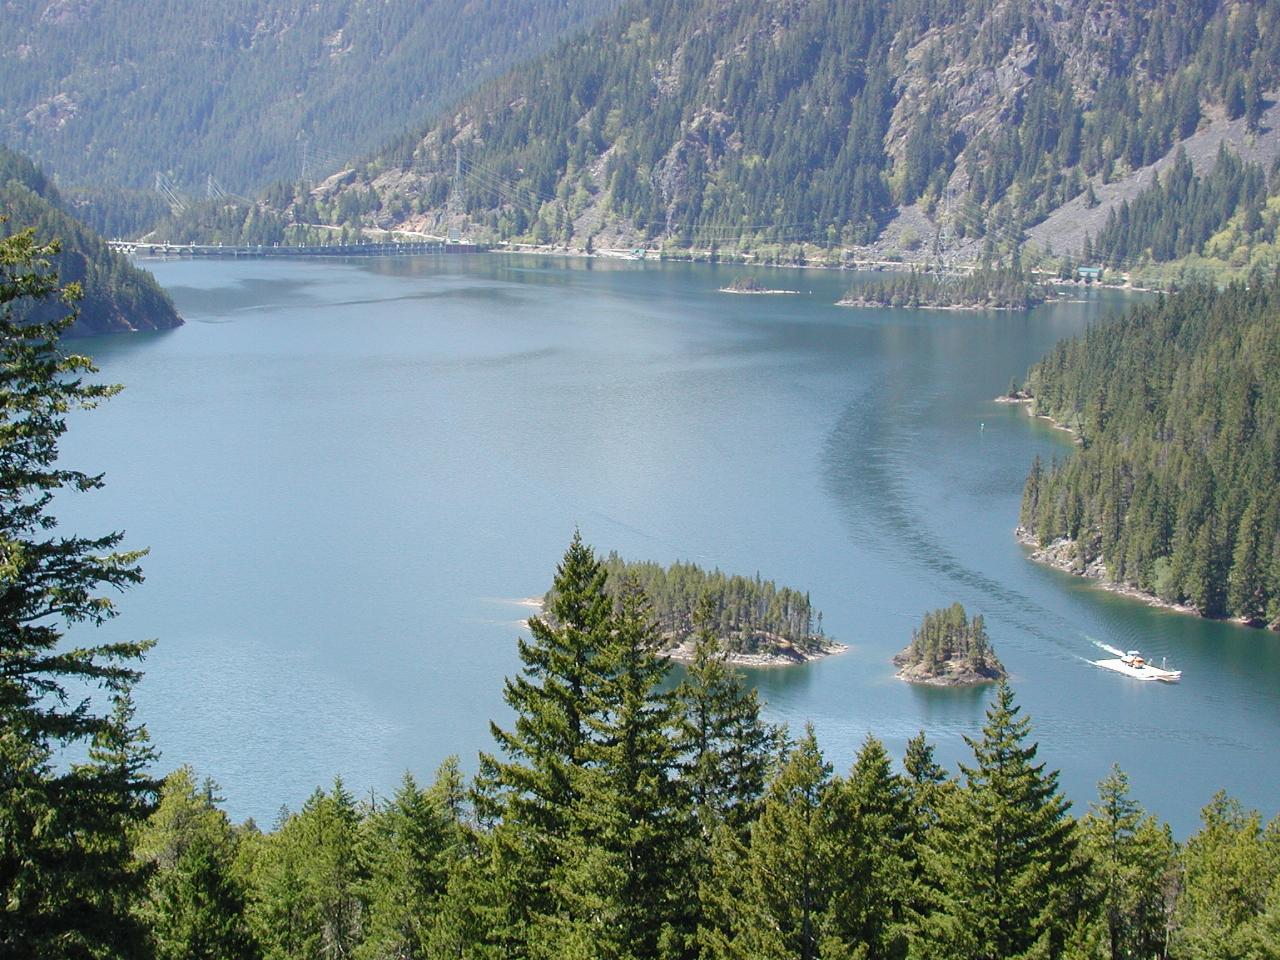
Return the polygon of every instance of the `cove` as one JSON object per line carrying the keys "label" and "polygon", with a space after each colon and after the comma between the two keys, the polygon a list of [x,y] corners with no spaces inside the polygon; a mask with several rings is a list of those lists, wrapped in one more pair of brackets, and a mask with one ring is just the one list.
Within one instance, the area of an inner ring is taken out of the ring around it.
{"label": "cove", "polygon": [[[449,753],[473,769],[476,751],[491,748],[488,719],[506,720],[501,679],[518,668],[514,641],[527,610],[513,601],[542,594],[576,526],[597,550],[666,563],[680,558],[809,590],[827,631],[853,649],[807,666],[752,672],[773,717],[799,728],[812,720],[830,760],[845,769],[868,732],[900,757],[906,739],[924,727],[949,768],[968,755],[961,736],[978,730],[989,691],[916,689],[894,679],[891,661],[925,611],[957,601],[981,614],[1049,764],[1081,814],[1113,761],[1130,773],[1135,796],[1184,835],[1217,788],[1273,816],[1280,771],[1268,748],[1280,714],[1280,637],[1147,607],[1028,561],[1011,534],[1029,461],[1071,455],[1067,436],[992,398],[1056,342],[1128,303],[1116,293],[1014,313],[849,309],[833,305],[853,281],[848,273],[754,270],[764,287],[800,291],[784,298],[718,294],[743,268],[487,255],[342,262],[147,261],[188,322],[179,331],[79,341],[124,394],[73,421],[62,447],[66,464],[107,474],[104,492],[58,502],[67,530],[126,529],[128,547],[150,546],[146,584],[127,595],[101,639],[157,637],[137,702],[168,769],[186,761],[219,783],[231,816],[269,822],[338,774],[355,794],[389,794],[406,768],[424,780]],[[1138,684],[1091,666],[1098,641],[1182,668],[1181,685]]]}

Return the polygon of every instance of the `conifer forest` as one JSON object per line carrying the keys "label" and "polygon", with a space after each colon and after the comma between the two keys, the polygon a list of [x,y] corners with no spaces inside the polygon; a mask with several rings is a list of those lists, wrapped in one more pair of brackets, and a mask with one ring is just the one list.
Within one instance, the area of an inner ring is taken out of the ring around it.
{"label": "conifer forest", "polygon": [[1274,756],[1280,665],[1280,0],[150,0],[0,0],[0,960],[1280,960],[1280,766]]}

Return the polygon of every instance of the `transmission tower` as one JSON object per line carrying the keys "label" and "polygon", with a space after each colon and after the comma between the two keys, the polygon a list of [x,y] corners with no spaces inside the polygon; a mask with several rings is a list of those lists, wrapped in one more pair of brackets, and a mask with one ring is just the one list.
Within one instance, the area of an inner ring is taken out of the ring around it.
{"label": "transmission tower", "polygon": [[461,152],[460,148],[455,150],[455,169],[446,206],[446,237],[448,242],[461,242],[463,212],[462,207],[462,163]]}
{"label": "transmission tower", "polygon": [[952,191],[949,184],[944,190],[939,218],[934,240],[933,261],[933,275],[938,284],[945,284],[953,277],[952,266],[952,251],[953,235],[951,227],[952,221],[951,205],[952,201]]}
{"label": "transmission tower", "polygon": [[167,202],[173,214],[180,214],[186,210],[186,204],[173,181],[161,172],[155,172],[155,189]]}

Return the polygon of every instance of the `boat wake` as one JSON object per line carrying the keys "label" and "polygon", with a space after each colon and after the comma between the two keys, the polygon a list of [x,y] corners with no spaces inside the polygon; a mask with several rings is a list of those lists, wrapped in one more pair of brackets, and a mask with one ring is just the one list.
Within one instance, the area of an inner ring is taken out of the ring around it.
{"label": "boat wake", "polygon": [[1089,638],[1096,647],[1111,654],[1116,657],[1123,657],[1125,652],[1093,638]]}

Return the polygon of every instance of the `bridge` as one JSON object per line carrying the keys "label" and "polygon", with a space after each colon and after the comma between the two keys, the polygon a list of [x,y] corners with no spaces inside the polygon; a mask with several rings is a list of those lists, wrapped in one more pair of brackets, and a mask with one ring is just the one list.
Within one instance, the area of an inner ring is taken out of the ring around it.
{"label": "bridge", "polygon": [[479,244],[433,240],[304,246],[268,245],[176,244],[121,240],[111,240],[107,242],[112,249],[130,256],[151,257],[200,258],[359,257],[366,257],[472,253],[486,250]]}

